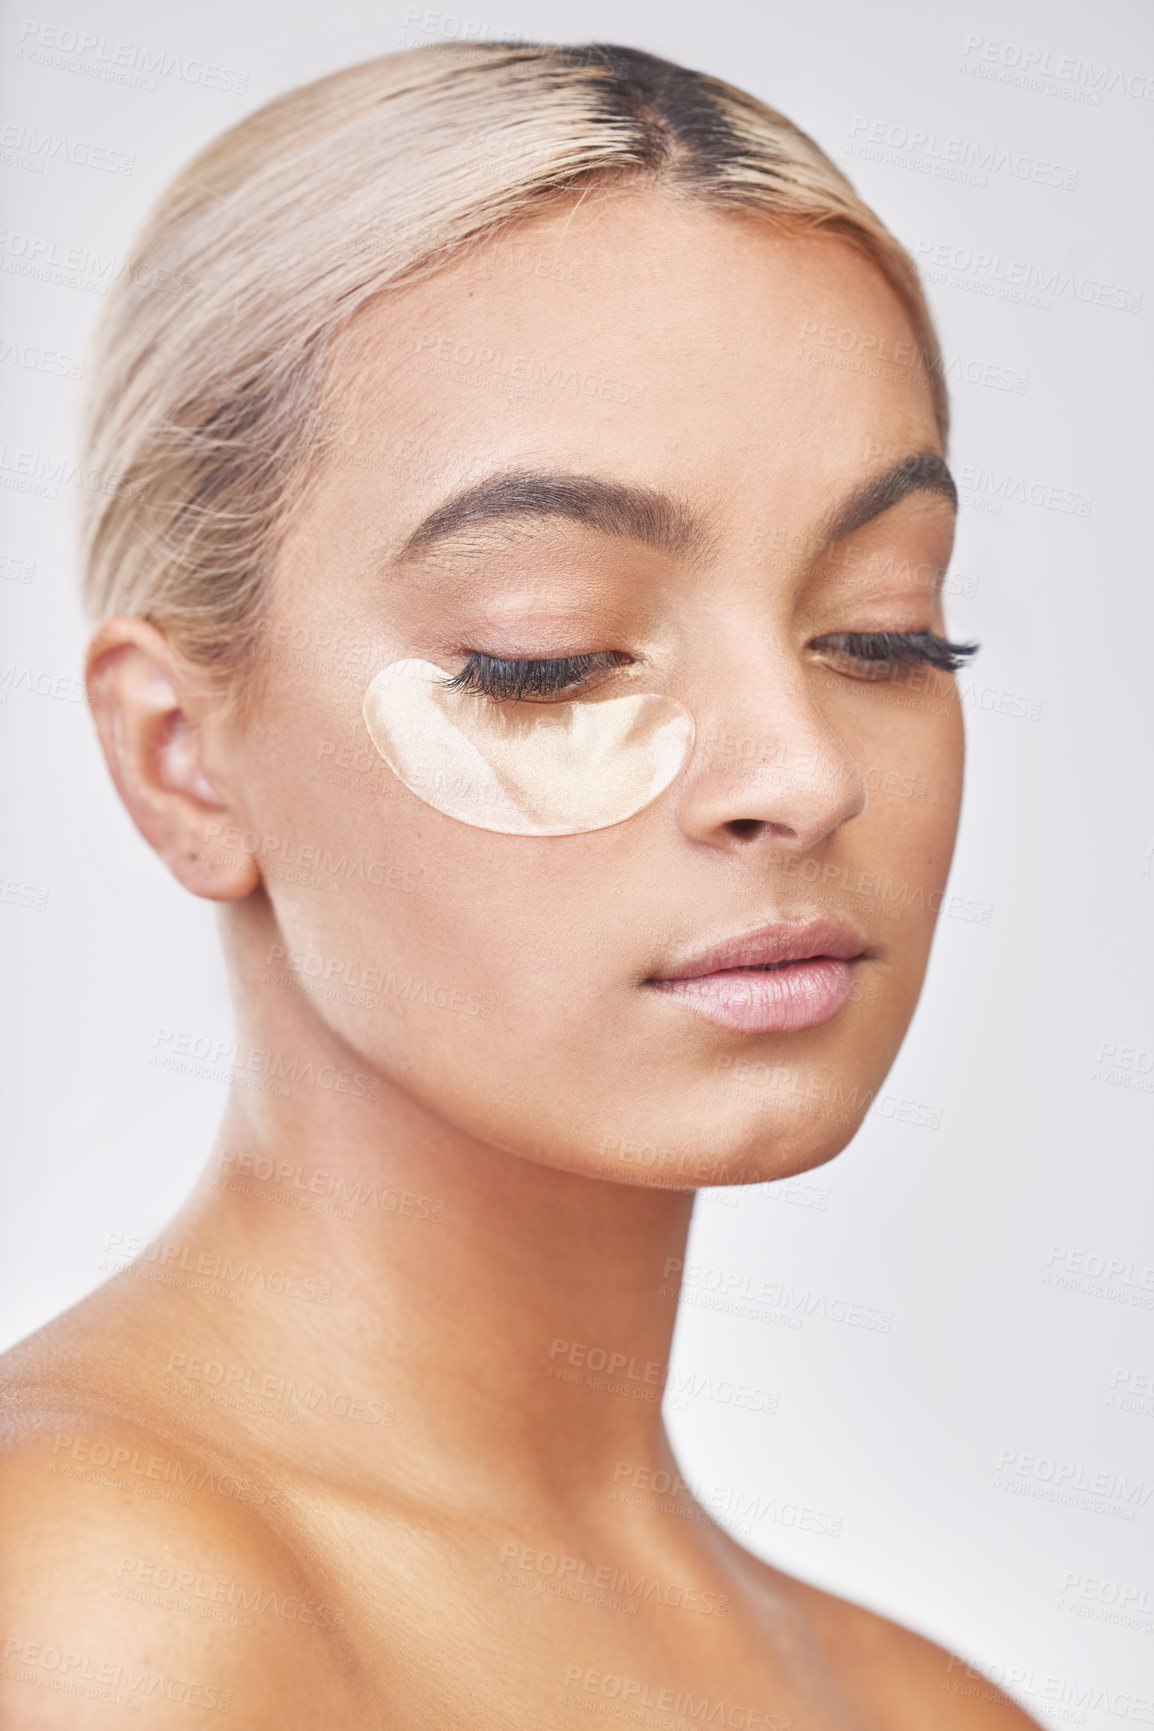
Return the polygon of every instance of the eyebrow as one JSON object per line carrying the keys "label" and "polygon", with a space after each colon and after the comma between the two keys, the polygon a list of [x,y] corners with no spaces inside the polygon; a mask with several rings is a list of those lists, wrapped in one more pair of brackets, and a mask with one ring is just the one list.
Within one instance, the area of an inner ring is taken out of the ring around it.
{"label": "eyebrow", "polygon": [[[710,549],[714,539],[704,519],[674,495],[642,486],[619,483],[577,473],[510,471],[488,477],[449,498],[428,515],[410,534],[395,557],[397,564],[419,556],[434,546],[496,521],[559,518],[580,524],[601,534],[635,541],[675,558],[700,556]],[[934,452],[918,452],[905,457],[855,489],[820,525],[819,544],[829,545],[866,524],[909,495],[920,492],[944,497],[956,510],[957,490],[944,460]]]}
{"label": "eyebrow", "polygon": [[434,545],[497,520],[564,518],[608,536],[630,539],[676,558],[702,552],[708,542],[704,522],[682,501],[659,490],[613,482],[577,473],[514,471],[491,476],[448,499],[421,522],[400,549],[399,561],[421,554]]}
{"label": "eyebrow", "polygon": [[878,517],[908,496],[920,492],[944,498],[955,512],[959,505],[956,485],[945,461],[936,452],[924,451],[905,456],[882,473],[859,485],[821,524],[821,538],[824,545],[831,545]]}

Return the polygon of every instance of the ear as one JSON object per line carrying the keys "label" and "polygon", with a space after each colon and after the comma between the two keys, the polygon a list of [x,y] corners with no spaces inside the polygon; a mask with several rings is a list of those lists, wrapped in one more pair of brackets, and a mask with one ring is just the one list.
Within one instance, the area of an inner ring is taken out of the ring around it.
{"label": "ear", "polygon": [[176,655],[163,632],[138,617],[118,616],[102,622],[89,645],[86,672],[89,700],[109,770],[134,824],[183,886],[195,894],[221,902],[245,898],[261,880],[257,860],[250,852],[228,850],[220,839],[228,828],[244,826],[205,768],[204,754],[213,718],[223,707],[220,691]]}

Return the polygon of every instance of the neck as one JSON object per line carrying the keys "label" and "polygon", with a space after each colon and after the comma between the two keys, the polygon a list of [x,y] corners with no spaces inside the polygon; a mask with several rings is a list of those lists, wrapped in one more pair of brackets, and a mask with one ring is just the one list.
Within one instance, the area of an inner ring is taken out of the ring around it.
{"label": "neck", "polygon": [[337,1444],[342,1476],[374,1476],[384,1470],[430,1489],[470,1486],[493,1507],[507,1493],[523,1511],[527,1495],[551,1505],[603,1499],[621,1462],[660,1468],[670,1463],[660,1406],[675,1316],[677,1280],[693,1195],[584,1177],[520,1156],[468,1133],[394,1082],[372,1076],[303,994],[272,984],[243,941],[230,947],[241,982],[237,1069],[259,1086],[234,1086],[214,1155],[180,1222],[184,1242],[239,1264],[302,1277],[289,1293],[249,1286],[239,1304],[213,1303],[233,1350],[266,1371],[371,1403],[391,1422],[387,1450],[372,1422],[343,1424]]}

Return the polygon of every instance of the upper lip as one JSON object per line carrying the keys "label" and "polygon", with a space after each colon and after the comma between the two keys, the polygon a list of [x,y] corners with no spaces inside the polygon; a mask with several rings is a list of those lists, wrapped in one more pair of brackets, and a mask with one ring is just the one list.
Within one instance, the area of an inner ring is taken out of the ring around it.
{"label": "upper lip", "polygon": [[848,960],[861,956],[867,948],[861,932],[846,922],[816,918],[808,921],[775,922],[761,926],[687,955],[651,974],[650,980],[691,979],[730,969],[826,957]]}

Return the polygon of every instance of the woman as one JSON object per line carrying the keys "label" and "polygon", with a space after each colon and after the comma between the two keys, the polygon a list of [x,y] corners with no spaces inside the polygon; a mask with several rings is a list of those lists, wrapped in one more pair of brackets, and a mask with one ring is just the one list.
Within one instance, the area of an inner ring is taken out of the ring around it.
{"label": "woman", "polygon": [[[694,1188],[800,1174],[843,1149],[897,1053],[920,988],[957,824],[964,743],[940,594],[954,522],[939,352],[910,261],[816,146],[781,117],[729,86],[628,49],[496,46],[392,55],[289,93],[210,146],[162,199],[104,316],[89,427],[90,462],[107,478],[86,523],[92,705],[112,775],[134,822],[183,885],[218,904],[236,1000],[237,1043],[225,1053],[165,1029],[156,1062],[226,1070],[234,1087],[199,1189],[154,1242],[111,1246],[124,1266],[100,1291],[9,1355],[5,1495],[19,1511],[3,1678],[13,1724],[101,1726],[146,1703],[149,1726],[225,1710],[249,1726],[572,1726],[591,1710],[652,1725],[1026,1727],[1027,1716],[929,1641],[756,1561],[703,1513],[678,1477],[659,1412]],[[879,364],[818,366],[810,338],[830,326]],[[884,813],[866,789],[893,771],[926,793]]]}

